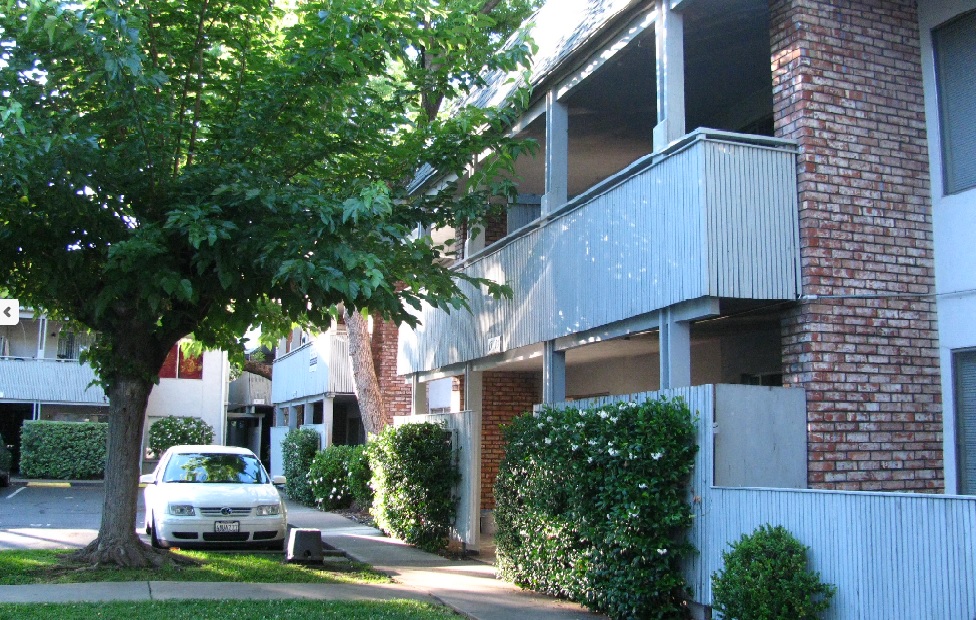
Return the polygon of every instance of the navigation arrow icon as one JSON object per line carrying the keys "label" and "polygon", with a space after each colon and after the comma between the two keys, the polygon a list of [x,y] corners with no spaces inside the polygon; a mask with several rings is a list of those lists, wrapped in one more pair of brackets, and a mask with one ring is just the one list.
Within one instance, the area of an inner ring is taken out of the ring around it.
{"label": "navigation arrow icon", "polygon": [[0,326],[10,326],[18,324],[19,320],[19,300],[15,299],[0,299]]}

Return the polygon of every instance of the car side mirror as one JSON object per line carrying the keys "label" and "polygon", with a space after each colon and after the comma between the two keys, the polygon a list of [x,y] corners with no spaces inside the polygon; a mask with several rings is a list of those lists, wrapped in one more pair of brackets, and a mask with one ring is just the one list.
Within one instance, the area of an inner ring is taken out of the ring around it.
{"label": "car side mirror", "polygon": [[145,474],[140,476],[139,481],[140,484],[155,484],[155,474]]}
{"label": "car side mirror", "polygon": [[272,480],[273,484],[278,485],[284,485],[286,482],[286,476],[277,475],[272,477]]}

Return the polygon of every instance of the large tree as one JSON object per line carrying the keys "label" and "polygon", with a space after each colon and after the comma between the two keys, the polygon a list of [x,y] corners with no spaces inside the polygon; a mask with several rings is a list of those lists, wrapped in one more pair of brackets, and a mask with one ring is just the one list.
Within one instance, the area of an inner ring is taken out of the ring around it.
{"label": "large tree", "polygon": [[[188,334],[207,346],[237,351],[248,326],[325,325],[335,318],[336,307],[365,308],[389,320],[412,322],[408,309],[426,303],[447,309],[464,305],[454,274],[437,261],[450,250],[410,231],[479,218],[491,195],[511,191],[497,176],[520,146],[504,136],[515,110],[454,106],[449,114],[431,115],[431,96],[454,100],[479,83],[488,70],[513,70],[525,59],[526,44],[503,45],[528,8],[524,0],[502,0],[485,13],[483,0],[336,0],[276,3],[265,0],[153,0],[58,2],[9,1],[0,18],[0,284],[27,304],[79,322],[100,334],[88,355],[110,397],[109,452],[102,520],[97,539],[81,554],[90,561],[135,565],[158,564],[162,558],[139,541],[134,531],[139,459],[148,396],[167,351]],[[410,195],[405,188],[421,162],[466,182],[444,184],[438,192]],[[468,164],[478,155],[481,162],[472,175]]]}

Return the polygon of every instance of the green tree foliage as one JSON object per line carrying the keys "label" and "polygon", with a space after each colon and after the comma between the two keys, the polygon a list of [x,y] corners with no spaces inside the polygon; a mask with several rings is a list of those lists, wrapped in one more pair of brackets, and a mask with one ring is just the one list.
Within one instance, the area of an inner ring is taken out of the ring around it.
{"label": "green tree foliage", "polygon": [[202,419],[194,417],[166,416],[156,421],[149,427],[148,448],[158,457],[169,448],[176,445],[203,445],[210,444],[214,437],[214,429]]}
{"label": "green tree foliage", "polygon": [[[512,193],[512,183],[500,179],[522,145],[503,136],[516,113],[514,107],[484,110],[458,105],[433,117],[431,101],[458,101],[493,71],[517,70],[529,47],[511,36],[529,8],[529,0],[480,0],[324,0],[320,1],[104,0],[10,0],[0,11],[0,224],[0,285],[28,305],[74,320],[100,334],[88,354],[110,398],[109,458],[102,523],[97,540],[85,551],[89,560],[143,565],[157,560],[140,552],[131,524],[135,517],[138,458],[148,395],[166,354],[177,341],[191,333],[200,343],[240,355],[242,333],[257,323],[268,333],[298,324],[324,326],[332,320],[337,304],[370,310],[394,321],[414,321],[407,309],[425,302],[447,309],[464,305],[456,277],[439,259],[452,249],[409,234],[413,229],[477,221],[491,196]],[[405,189],[422,163],[463,182],[446,183],[437,192],[412,195]]]}
{"label": "green tree foliage", "polygon": [[683,618],[688,610],[682,605],[686,594],[679,563],[692,550],[684,537],[692,518],[687,486],[696,455],[695,421],[682,400],[659,399],[639,403],[621,403],[586,409],[548,409],[516,418],[506,430],[506,451],[495,486],[496,551],[500,576],[522,586],[579,601],[591,609],[616,618]]}
{"label": "green tree foliage", "polygon": [[431,552],[445,548],[457,509],[457,498],[453,490],[461,477],[452,447],[450,434],[442,425],[431,423],[420,423],[386,427],[367,448],[373,475],[371,484],[375,493],[371,513],[381,529],[406,542]]}
{"label": "green tree foliage", "polygon": [[836,589],[833,585],[821,582],[819,573],[809,570],[807,563],[807,548],[782,526],[771,526],[767,524],[760,527],[751,534],[744,535],[723,554],[723,568],[712,576],[713,594],[713,606],[728,620],[816,620],[828,607]]}

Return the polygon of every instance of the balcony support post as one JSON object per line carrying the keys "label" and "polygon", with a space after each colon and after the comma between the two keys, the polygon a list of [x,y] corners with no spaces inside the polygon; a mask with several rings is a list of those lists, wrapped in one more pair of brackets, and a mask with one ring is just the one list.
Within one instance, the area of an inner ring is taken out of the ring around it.
{"label": "balcony support post", "polygon": [[668,389],[691,386],[691,355],[690,322],[678,320],[671,308],[661,309],[660,328],[660,389]]}
{"label": "balcony support post", "polygon": [[657,0],[657,8],[658,18],[655,24],[657,91],[657,124],[653,131],[653,151],[658,152],[685,134],[684,58],[683,29],[683,16],[672,8],[672,0]]}
{"label": "balcony support post", "polygon": [[[323,413],[322,417],[323,433],[322,440],[323,444],[323,448],[333,445],[334,441],[333,435],[334,417],[334,398],[329,396],[325,396],[322,401]],[[350,443],[354,439],[347,437],[347,443]]]}
{"label": "balcony support post", "polygon": [[566,364],[565,351],[556,351],[556,341],[548,341],[544,343],[543,358],[543,404],[556,404],[564,402],[566,398]]}
{"label": "balcony support post", "polygon": [[468,448],[469,456],[461,455],[461,458],[468,458],[470,477],[467,483],[470,487],[470,492],[468,510],[468,523],[469,539],[465,541],[466,546],[474,550],[480,549],[482,483],[481,478],[482,450],[483,434],[482,430],[484,401],[483,372],[473,370],[471,364],[467,364],[464,375],[464,409],[470,411],[473,419],[470,434],[470,444]]}
{"label": "balcony support post", "polygon": [[546,139],[545,162],[545,193],[542,199],[541,211],[544,216],[568,202],[568,105],[558,100],[558,92],[554,89],[547,92],[546,107]]}

